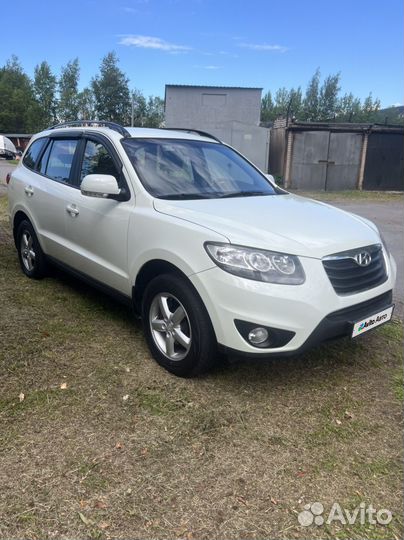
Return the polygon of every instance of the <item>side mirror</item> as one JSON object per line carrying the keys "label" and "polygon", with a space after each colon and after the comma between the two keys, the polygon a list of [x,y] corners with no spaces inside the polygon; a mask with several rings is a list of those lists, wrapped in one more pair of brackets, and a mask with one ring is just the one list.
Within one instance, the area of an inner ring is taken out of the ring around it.
{"label": "side mirror", "polygon": [[272,176],[274,175],[269,174],[265,174],[265,176],[269,181],[275,185],[276,185],[276,182],[274,177]]}
{"label": "side mirror", "polygon": [[120,198],[121,191],[115,177],[111,175],[101,174],[89,174],[84,177],[81,183],[80,189],[82,194],[91,197],[96,197],[118,199]]}

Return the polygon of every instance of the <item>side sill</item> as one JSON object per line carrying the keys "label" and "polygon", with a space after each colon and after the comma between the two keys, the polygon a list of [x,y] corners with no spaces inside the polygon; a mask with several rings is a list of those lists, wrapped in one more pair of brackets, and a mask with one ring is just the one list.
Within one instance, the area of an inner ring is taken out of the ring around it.
{"label": "side sill", "polygon": [[48,255],[46,255],[47,260],[53,265],[64,271],[69,274],[78,279],[86,283],[92,287],[109,296],[115,300],[129,307],[133,308],[132,298],[111,287],[108,286],[84,273],[83,273]]}

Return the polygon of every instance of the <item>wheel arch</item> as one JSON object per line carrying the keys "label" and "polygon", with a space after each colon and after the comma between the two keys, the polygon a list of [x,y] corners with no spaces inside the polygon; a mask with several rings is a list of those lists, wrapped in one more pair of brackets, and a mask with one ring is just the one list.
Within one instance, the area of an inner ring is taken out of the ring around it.
{"label": "wheel arch", "polygon": [[154,259],[147,262],[142,266],[137,274],[135,282],[132,289],[132,297],[135,310],[139,315],[141,312],[141,305],[144,292],[149,282],[157,276],[165,274],[172,274],[181,277],[193,286],[187,277],[185,273],[180,270],[177,266],[167,261],[160,259]]}
{"label": "wheel arch", "polygon": [[29,221],[34,228],[35,228],[30,218],[24,211],[20,210],[18,210],[15,214],[13,218],[13,234],[14,242],[17,248],[17,235],[18,229],[21,223],[25,220]]}

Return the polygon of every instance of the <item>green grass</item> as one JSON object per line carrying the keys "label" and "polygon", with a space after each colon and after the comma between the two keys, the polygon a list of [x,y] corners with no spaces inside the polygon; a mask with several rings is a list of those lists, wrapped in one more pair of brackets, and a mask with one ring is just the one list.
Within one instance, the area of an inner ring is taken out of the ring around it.
{"label": "green grass", "polygon": [[400,367],[397,371],[397,372],[393,377],[393,384],[396,398],[400,401],[402,402],[404,399],[404,377],[403,368],[401,365]]}
{"label": "green grass", "polygon": [[255,540],[259,538],[402,538],[402,522],[395,519],[389,527],[300,527],[296,516],[307,502],[322,501],[329,506],[335,501],[345,501],[349,509],[361,499],[400,514],[402,477],[401,416],[402,396],[402,326],[398,323],[385,325],[357,342],[344,340],[324,345],[298,358],[221,363],[212,373],[197,379],[179,379],[162,370],[150,357],[139,323],[127,309],[63,273],[53,272],[41,281],[28,280],[20,271],[8,227],[5,198],[0,198],[0,373],[0,484],[0,538],[142,538],[222,538]]}

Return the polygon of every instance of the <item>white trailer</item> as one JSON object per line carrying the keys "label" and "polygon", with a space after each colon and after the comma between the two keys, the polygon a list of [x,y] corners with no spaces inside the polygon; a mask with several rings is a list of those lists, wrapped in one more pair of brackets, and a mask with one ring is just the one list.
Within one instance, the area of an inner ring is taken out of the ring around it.
{"label": "white trailer", "polygon": [[13,159],[16,157],[17,153],[16,147],[14,145],[11,141],[11,140],[4,136],[0,135],[0,157],[3,157],[7,159]]}

